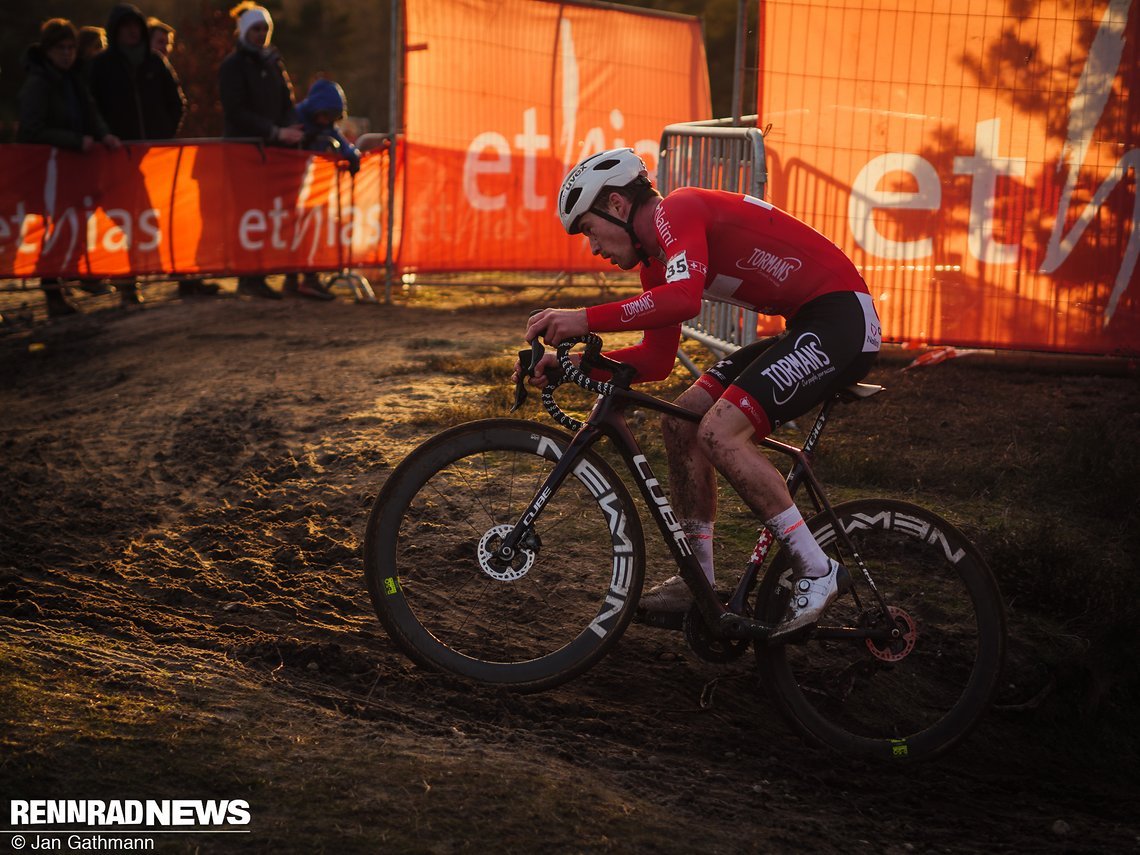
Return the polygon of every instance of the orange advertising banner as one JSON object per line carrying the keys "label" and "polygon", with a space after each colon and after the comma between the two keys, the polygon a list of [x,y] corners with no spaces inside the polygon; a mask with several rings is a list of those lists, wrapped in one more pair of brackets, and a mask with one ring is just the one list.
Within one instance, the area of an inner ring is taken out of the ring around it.
{"label": "orange advertising banner", "polygon": [[560,228],[556,210],[558,184],[574,162],[610,147],[631,146],[655,169],[661,130],[668,123],[709,118],[712,109],[700,22],[691,17],[541,0],[407,0],[406,97],[407,175],[400,263],[403,270],[539,269],[572,271],[609,269],[590,255],[584,239],[570,239]]}
{"label": "orange advertising banner", "polygon": [[232,274],[335,269],[348,265],[384,265],[387,236],[387,152],[367,154],[355,178],[329,156],[246,144],[221,142],[190,145],[128,145],[114,152],[99,147],[87,155],[46,146],[4,145],[0,157],[0,278],[72,276],[107,277],[150,274]]}
{"label": "orange advertising banner", "polygon": [[1140,354],[1140,288],[1137,284],[1140,213],[1135,177],[1140,109],[1133,98],[1139,72],[1140,0],[1008,2],[1000,0],[762,0],[758,113],[768,132],[769,198],[836,241],[858,263],[875,297],[887,340],[1102,354]]}

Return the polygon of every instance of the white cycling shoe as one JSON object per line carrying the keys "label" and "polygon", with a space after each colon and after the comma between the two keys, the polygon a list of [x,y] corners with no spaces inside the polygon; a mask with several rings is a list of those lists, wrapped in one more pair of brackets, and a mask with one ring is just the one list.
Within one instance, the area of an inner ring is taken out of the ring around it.
{"label": "white cycling shoe", "polygon": [[783,620],[773,629],[768,638],[770,642],[784,641],[815,624],[838,595],[841,589],[845,590],[851,584],[846,568],[829,558],[829,573],[821,578],[798,578],[793,581],[793,588]]}
{"label": "white cycling shoe", "polygon": [[692,593],[680,575],[675,575],[653,587],[640,599],[639,606],[648,611],[668,613],[687,612],[694,601]]}

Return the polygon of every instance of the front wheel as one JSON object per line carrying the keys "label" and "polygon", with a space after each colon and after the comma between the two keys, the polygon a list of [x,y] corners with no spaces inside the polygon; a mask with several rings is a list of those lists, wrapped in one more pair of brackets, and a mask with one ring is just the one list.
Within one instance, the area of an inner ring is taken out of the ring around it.
{"label": "front wheel", "polygon": [[528,421],[500,419],[465,424],[443,433],[416,449],[391,475],[374,504],[365,539],[365,571],[371,598],[379,618],[394,642],[419,665],[529,692],[553,687],[587,670],[616,642],[634,614],[644,578],[644,547],[640,520],[630,494],[608,464],[594,453],[585,454],[562,484],[546,500],[511,562],[498,558],[498,546],[518,522],[571,441],[565,433]]}
{"label": "front wheel", "polygon": [[[761,672],[787,719],[806,737],[845,753],[897,761],[925,759],[948,749],[966,734],[990,707],[1003,663],[1005,639],[1004,609],[998,586],[979,552],[956,527],[925,509],[898,501],[869,499],[834,506],[835,516],[856,550],[852,555],[826,514],[817,515],[807,522],[819,545],[851,571],[855,593],[842,594],[824,614],[814,633],[802,642],[756,647]],[[769,624],[781,620],[791,588],[791,570],[783,554],[777,556],[757,592],[757,618]],[[893,639],[857,637],[857,630],[898,629]],[[862,561],[888,608],[887,616],[859,567]]]}

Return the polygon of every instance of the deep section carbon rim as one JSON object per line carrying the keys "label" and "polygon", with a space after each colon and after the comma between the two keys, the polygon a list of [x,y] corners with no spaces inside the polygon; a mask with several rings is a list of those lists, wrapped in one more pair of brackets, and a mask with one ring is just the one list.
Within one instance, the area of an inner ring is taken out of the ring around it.
{"label": "deep section carbon rim", "polygon": [[511,420],[491,420],[461,426],[424,443],[393,473],[375,504],[365,542],[366,572],[373,603],[390,636],[417,662],[477,680],[531,690],[549,688],[582,672],[599,659],[627,627],[640,593],[644,570],[642,531],[632,498],[611,468],[595,454],[586,455],[544,505],[536,521],[528,528],[517,554],[507,562],[497,557],[498,547],[522,516],[569,443],[568,435],[535,423]]}
{"label": "deep section carbon rim", "polygon": [[[1005,638],[1004,611],[998,587],[980,554],[956,528],[933,513],[906,503],[885,500],[862,500],[835,506],[837,516],[890,608],[887,619],[849,552],[841,546],[832,524],[820,514],[808,522],[818,543],[852,571],[860,603],[851,594],[841,595],[822,617],[815,636],[801,643],[756,647],[763,675],[783,712],[803,735],[846,753],[903,761],[923,759],[944,751],[965,735],[988,709],[1001,671]],[[778,556],[758,591],[757,617],[773,624],[782,617],[790,588],[791,572],[784,558]],[[891,639],[823,638],[829,629],[873,627],[896,626],[897,636]]]}

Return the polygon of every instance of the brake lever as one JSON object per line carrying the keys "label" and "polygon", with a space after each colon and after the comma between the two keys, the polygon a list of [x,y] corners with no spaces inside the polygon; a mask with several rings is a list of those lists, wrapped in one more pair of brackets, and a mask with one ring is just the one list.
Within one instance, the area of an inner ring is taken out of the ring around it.
{"label": "brake lever", "polygon": [[529,350],[518,350],[518,356],[520,368],[516,382],[514,403],[509,412],[513,413],[521,407],[527,398],[526,379],[534,376],[535,370],[545,353],[545,347],[536,336]]}
{"label": "brake lever", "polygon": [[533,375],[533,367],[531,363],[531,350],[519,350],[518,355],[520,369],[516,379],[514,402],[509,411],[513,413],[520,409],[527,397],[526,379]]}

